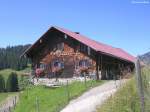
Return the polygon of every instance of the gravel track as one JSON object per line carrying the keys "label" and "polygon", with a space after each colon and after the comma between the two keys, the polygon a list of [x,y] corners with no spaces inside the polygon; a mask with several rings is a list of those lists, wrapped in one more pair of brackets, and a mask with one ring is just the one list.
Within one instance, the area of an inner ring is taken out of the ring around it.
{"label": "gravel track", "polygon": [[119,80],[115,81],[111,81],[104,83],[104,84],[94,88],[86,92],[82,95],[76,99],[75,99],[71,101],[70,102],[61,112],[96,112],[96,107],[99,106],[112,95],[117,91],[117,89],[121,87],[127,80]]}

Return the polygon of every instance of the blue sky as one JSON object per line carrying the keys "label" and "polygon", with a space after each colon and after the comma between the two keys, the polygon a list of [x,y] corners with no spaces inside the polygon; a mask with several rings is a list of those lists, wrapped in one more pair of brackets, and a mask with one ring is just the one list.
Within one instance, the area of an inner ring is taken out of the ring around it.
{"label": "blue sky", "polygon": [[[150,3],[145,4],[143,3],[133,3],[133,0],[5,0],[0,0],[0,47],[5,47],[9,45],[15,45],[33,43],[52,25],[63,27],[69,29],[73,31],[77,31],[93,39],[113,46],[122,48],[135,56],[150,51]],[[134,0],[135,1],[145,1],[143,0]]]}

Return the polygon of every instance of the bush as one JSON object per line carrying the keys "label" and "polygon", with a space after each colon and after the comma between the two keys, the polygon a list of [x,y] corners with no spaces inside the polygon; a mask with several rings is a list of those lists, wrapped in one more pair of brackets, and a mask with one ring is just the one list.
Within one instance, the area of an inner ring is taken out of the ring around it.
{"label": "bush", "polygon": [[1,74],[0,76],[0,92],[5,92],[5,81],[3,76]]}
{"label": "bush", "polygon": [[28,77],[21,75],[19,82],[19,90],[24,90],[27,86],[28,88],[29,82],[28,81]]}
{"label": "bush", "polygon": [[7,85],[6,86],[7,92],[17,92],[19,89],[18,83],[18,79],[17,74],[12,72],[9,76],[7,80]]}

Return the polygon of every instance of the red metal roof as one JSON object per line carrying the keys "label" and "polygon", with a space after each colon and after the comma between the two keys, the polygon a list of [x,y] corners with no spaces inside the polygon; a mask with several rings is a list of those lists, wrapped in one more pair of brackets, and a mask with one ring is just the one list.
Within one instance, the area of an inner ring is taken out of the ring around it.
{"label": "red metal roof", "polygon": [[53,28],[69,36],[90,47],[95,50],[95,51],[100,52],[113,57],[120,58],[120,59],[134,63],[135,61],[135,57],[131,55],[122,49],[113,47],[109,45],[104,44],[93,40],[87,37],[80,34],[78,34],[74,32],[70,31],[66,29],[55,26],[52,27],[39,39],[29,48],[23,53],[23,55],[29,52],[41,38]]}
{"label": "red metal roof", "polygon": [[88,38],[89,37],[84,36],[80,34],[78,34],[74,32],[70,31],[66,29],[54,26],[53,28],[54,28],[62,32],[75,39],[86,45],[90,47],[96,51],[98,51],[104,53],[108,55],[112,55],[111,56],[119,58],[124,60],[129,61],[134,63],[135,61],[135,57],[131,55],[122,49],[113,47],[112,46],[101,43]]}

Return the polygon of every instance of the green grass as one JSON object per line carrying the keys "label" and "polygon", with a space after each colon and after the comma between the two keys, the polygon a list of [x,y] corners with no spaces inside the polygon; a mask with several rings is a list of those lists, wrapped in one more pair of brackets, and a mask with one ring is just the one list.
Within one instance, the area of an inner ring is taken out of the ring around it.
{"label": "green grass", "polygon": [[8,97],[16,94],[16,92],[10,92],[6,93],[0,93],[0,104]]}
{"label": "green grass", "polygon": [[110,97],[107,101],[105,101],[103,105],[98,108],[97,112],[140,112],[140,105],[139,101],[138,94],[135,83],[135,79],[129,79],[131,80],[119,90],[115,93],[115,95]]}
{"label": "green grass", "polygon": [[145,110],[146,112],[150,112],[150,68],[146,68],[146,66],[142,71],[142,77],[143,81],[142,79],[143,83],[144,90],[145,104]]}
{"label": "green grass", "polygon": [[0,93],[0,102],[1,102],[6,99],[9,95],[11,93]]}
{"label": "green grass", "polygon": [[8,77],[11,72],[13,72],[17,73],[17,74],[20,79],[20,75],[26,72],[31,71],[31,68],[29,67],[23,70],[19,71],[18,71],[10,69],[8,69],[0,70],[0,74],[4,76],[4,77],[6,81]]}
{"label": "green grass", "polygon": [[[36,98],[38,99],[39,103],[39,111],[42,112],[59,112],[64,106],[68,104],[68,97],[67,90],[66,86],[61,86],[63,87],[53,89],[51,88],[47,88],[43,86],[31,86],[30,89],[27,89],[21,93],[20,94],[20,100],[14,112],[36,112]],[[80,95],[87,90],[91,88],[91,84],[92,86],[96,86],[101,84],[105,81],[88,81],[86,86],[85,88],[85,83],[81,82],[75,82],[69,85],[69,92],[70,100]]]}

